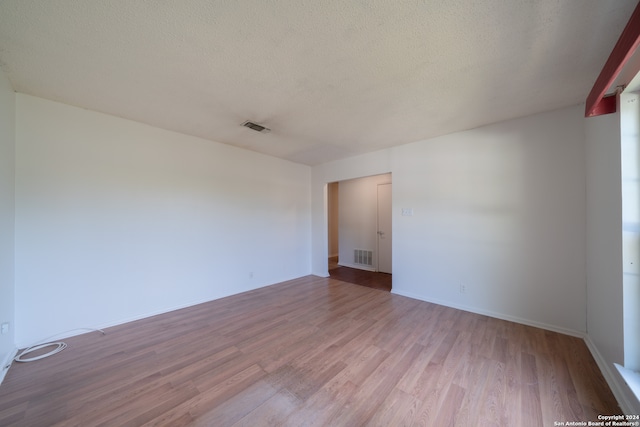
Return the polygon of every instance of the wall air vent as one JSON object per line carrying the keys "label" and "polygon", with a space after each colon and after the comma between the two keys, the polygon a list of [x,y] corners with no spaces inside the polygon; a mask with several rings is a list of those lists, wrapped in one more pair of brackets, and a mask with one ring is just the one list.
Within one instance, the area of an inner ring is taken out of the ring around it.
{"label": "wall air vent", "polygon": [[245,121],[242,125],[258,132],[265,133],[269,133],[270,129],[263,126],[250,121]]}
{"label": "wall air vent", "polygon": [[355,249],[354,252],[354,263],[363,265],[372,266],[373,264],[373,255],[372,251]]}

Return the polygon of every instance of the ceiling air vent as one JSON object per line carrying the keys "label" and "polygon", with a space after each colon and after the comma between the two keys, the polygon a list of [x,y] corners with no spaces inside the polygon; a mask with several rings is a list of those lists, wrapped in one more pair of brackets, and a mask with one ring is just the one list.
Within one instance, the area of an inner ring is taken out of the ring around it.
{"label": "ceiling air vent", "polygon": [[242,125],[258,132],[266,133],[270,133],[270,129],[263,126],[250,121],[245,121]]}

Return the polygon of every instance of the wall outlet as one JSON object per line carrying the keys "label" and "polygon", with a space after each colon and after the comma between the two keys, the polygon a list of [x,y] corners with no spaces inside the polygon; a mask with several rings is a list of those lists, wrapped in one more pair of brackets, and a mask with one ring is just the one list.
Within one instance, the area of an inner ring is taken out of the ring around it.
{"label": "wall outlet", "polygon": [[467,292],[467,286],[464,284],[460,284],[459,292],[463,294]]}
{"label": "wall outlet", "polygon": [[249,273],[249,278],[252,279],[253,279],[254,275],[254,272],[252,271],[250,272]]}
{"label": "wall outlet", "polygon": [[9,323],[7,322],[0,324],[0,333],[3,334],[7,334],[9,331]]}

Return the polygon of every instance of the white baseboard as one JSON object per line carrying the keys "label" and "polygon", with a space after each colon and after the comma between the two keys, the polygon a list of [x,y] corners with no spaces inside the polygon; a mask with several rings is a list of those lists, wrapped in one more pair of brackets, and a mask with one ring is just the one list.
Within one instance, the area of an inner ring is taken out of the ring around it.
{"label": "white baseboard", "polygon": [[612,392],[623,412],[627,415],[635,415],[639,413],[638,402],[634,403],[630,397],[631,391],[626,384],[621,376],[616,372],[614,372],[613,366],[609,366],[595,344],[588,335],[585,335],[584,340],[587,346],[595,360]]}
{"label": "white baseboard", "polygon": [[414,294],[409,292],[405,292],[401,290],[397,290],[392,288],[391,293],[419,300],[466,311],[495,318],[547,330],[581,338],[584,338],[584,332],[577,331],[527,319],[487,310],[478,309],[474,307],[466,306],[457,304],[453,304],[449,302],[436,299],[426,298],[421,295]]}
{"label": "white baseboard", "polygon": [[2,365],[0,365],[0,383],[1,385],[11,365],[19,350],[16,348],[11,353],[10,351],[2,362]]}
{"label": "white baseboard", "polygon": [[50,341],[55,339],[57,341],[88,333],[94,333],[97,331],[135,321],[181,309],[207,302],[210,300],[204,301],[197,301],[164,308],[138,315],[112,321],[103,323],[93,327],[81,327],[59,332],[44,339],[40,339],[27,342],[19,342],[18,344],[19,348],[26,348],[38,344]]}
{"label": "white baseboard", "polygon": [[[60,340],[74,336],[89,333],[135,321],[178,310],[213,301],[230,296],[239,294],[286,281],[295,279],[299,277],[285,278],[274,283],[256,285],[233,293],[227,293],[221,294],[205,299],[192,300],[192,301],[147,312],[137,315],[106,322],[89,327],[82,327],[64,331],[46,338],[47,341],[54,338]],[[34,340],[30,342],[17,342],[18,348],[25,348],[45,341],[41,340]]]}
{"label": "white baseboard", "polygon": [[602,373],[605,380],[611,389],[613,394],[624,413],[628,415],[634,415],[640,413],[639,403],[633,400],[630,396],[632,392],[619,374],[613,370],[613,365],[609,366],[589,336],[585,333],[544,323],[507,315],[486,310],[480,310],[476,308],[451,303],[435,299],[430,299],[425,297],[400,290],[392,289],[392,293],[410,298],[445,306],[487,316],[535,327],[576,337],[583,339]]}

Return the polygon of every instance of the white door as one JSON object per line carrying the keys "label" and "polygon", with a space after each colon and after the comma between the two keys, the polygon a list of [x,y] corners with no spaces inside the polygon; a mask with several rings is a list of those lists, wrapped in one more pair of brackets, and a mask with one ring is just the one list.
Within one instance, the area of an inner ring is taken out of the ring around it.
{"label": "white door", "polygon": [[377,195],[378,239],[378,271],[391,274],[392,272],[392,202],[391,193],[392,185],[390,184],[379,184],[377,188]]}

